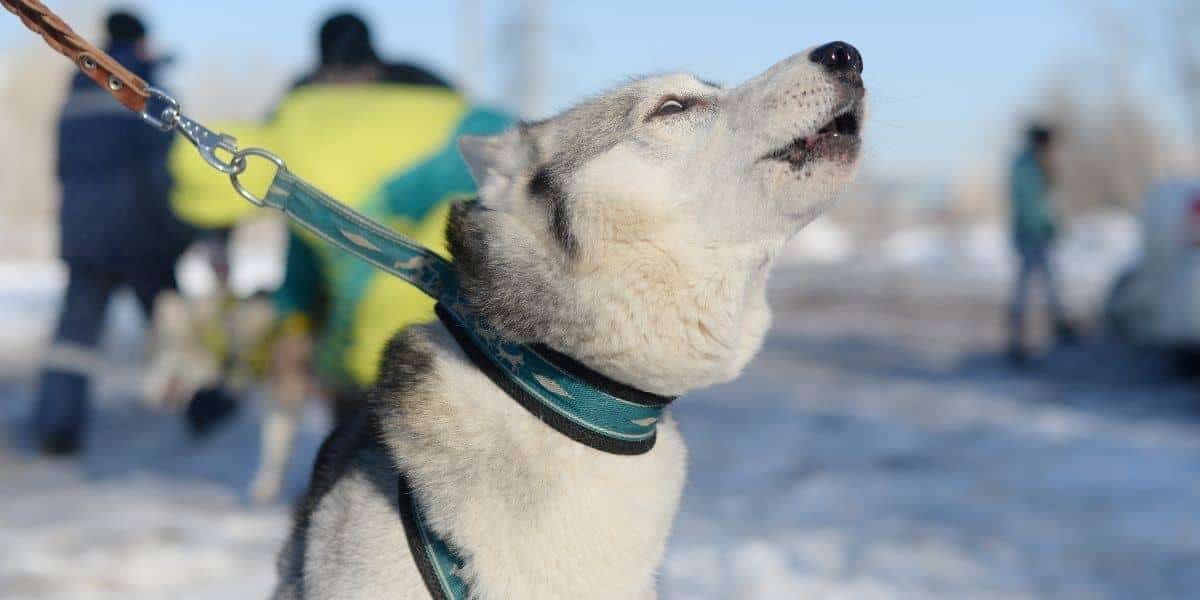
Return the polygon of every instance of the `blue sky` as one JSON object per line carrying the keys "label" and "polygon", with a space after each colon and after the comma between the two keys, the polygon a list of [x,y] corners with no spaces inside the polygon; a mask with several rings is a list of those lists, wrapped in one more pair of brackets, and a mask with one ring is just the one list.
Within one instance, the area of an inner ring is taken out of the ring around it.
{"label": "blue sky", "polygon": [[[929,1],[824,2],[712,1],[546,0],[548,81],[545,109],[551,112],[636,74],[685,69],[718,81],[735,84],[790,54],[820,42],[843,38],[863,51],[873,114],[868,133],[869,169],[888,175],[948,177],[1000,164],[1009,150],[1011,137],[1037,91],[1058,75],[1074,69],[1098,69],[1112,53],[1113,43],[1095,27],[1096,4],[1082,0],[977,2]],[[179,55],[173,79],[193,82],[204,69],[224,68],[234,76],[249,63],[279,71],[281,77],[244,93],[277,97],[279,82],[304,69],[314,59],[313,32],[323,16],[338,8],[356,8],[373,18],[377,42],[390,57],[424,60],[447,74],[455,74],[459,55],[454,1],[437,1],[205,0],[147,0],[120,4],[144,9],[162,46]],[[483,0],[486,48],[494,53],[511,22],[515,3]],[[1148,97],[1169,91],[1166,75],[1156,70],[1153,47],[1135,57],[1137,88]],[[1129,28],[1140,27],[1151,3],[1111,0]],[[0,19],[0,48],[30,43],[12,19]],[[95,2],[47,2],[69,15],[96,14]],[[499,100],[505,91],[494,60],[482,95]]]}

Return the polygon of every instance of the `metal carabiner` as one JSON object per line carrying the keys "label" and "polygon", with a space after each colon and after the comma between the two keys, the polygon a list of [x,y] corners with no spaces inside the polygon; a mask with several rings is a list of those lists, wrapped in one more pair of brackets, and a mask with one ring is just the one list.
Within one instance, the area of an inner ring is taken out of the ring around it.
{"label": "metal carabiner", "polygon": [[[175,123],[180,133],[196,147],[204,160],[211,166],[220,172],[229,175],[235,175],[244,170],[244,161],[240,166],[231,157],[238,152],[237,139],[228,134],[214,132],[181,113],[176,113],[175,118]],[[231,156],[230,161],[224,161],[215,154],[218,149],[228,152]]]}
{"label": "metal carabiner", "polygon": [[[238,151],[236,138],[228,134],[214,132],[182,113],[179,102],[173,97],[161,90],[151,86],[146,89],[150,97],[166,105],[157,116],[152,115],[148,106],[141,114],[142,120],[166,133],[176,129],[197,148],[205,162],[220,172],[229,175],[241,173],[244,168],[244,160],[240,165],[231,159]],[[221,160],[215,152],[219,149],[228,152],[231,157],[228,161]]]}

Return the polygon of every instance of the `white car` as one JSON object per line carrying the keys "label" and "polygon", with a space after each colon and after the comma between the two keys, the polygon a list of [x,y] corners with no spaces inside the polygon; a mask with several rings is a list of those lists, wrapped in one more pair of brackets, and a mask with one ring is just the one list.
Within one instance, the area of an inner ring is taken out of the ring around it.
{"label": "white car", "polygon": [[1137,343],[1175,351],[1186,363],[1199,364],[1200,350],[1200,180],[1176,180],[1159,184],[1151,188],[1144,203],[1141,221],[1143,249],[1140,261],[1122,274],[1114,285],[1105,308],[1107,323],[1118,335]]}

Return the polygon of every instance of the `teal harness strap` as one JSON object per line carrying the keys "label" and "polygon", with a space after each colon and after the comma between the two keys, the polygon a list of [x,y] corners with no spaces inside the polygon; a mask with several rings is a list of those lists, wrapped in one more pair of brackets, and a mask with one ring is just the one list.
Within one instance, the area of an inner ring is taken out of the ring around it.
{"label": "teal harness strap", "polygon": [[434,600],[462,600],[468,597],[468,588],[457,573],[465,564],[450,547],[428,526],[424,514],[414,496],[406,477],[401,473],[398,479],[398,504],[409,547],[420,574]]}

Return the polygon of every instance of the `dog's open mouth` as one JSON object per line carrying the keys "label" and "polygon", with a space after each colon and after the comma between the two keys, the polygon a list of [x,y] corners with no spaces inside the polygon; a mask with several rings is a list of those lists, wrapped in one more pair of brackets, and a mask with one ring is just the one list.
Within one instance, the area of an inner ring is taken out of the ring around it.
{"label": "dog's open mouth", "polygon": [[854,102],[846,107],[814,134],[806,137],[798,137],[788,144],[767,154],[762,158],[786,162],[796,169],[815,159],[827,158],[851,161],[856,157],[860,142],[859,132],[861,124],[862,111],[860,102]]}

